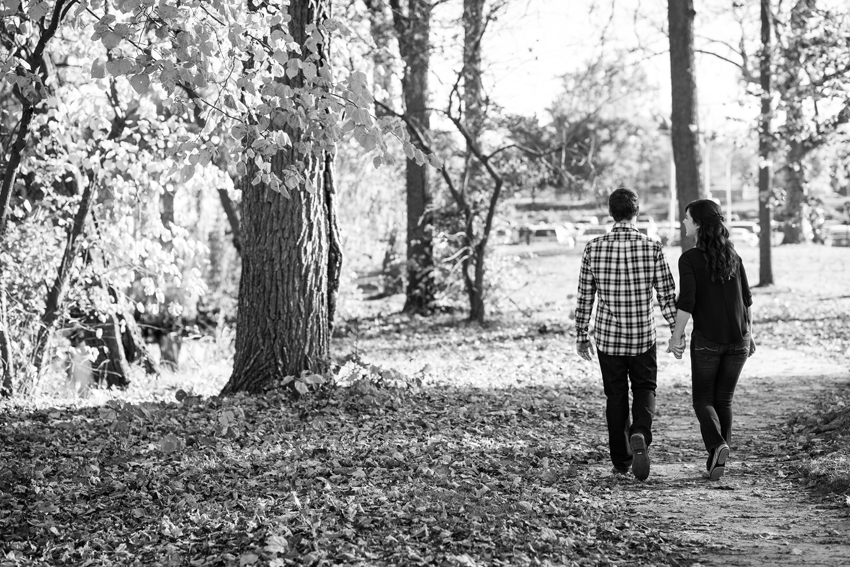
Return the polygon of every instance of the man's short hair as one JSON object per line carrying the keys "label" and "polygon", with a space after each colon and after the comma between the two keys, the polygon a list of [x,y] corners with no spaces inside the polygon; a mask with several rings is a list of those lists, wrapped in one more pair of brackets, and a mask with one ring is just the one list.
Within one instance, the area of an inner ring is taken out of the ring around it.
{"label": "man's short hair", "polygon": [[621,186],[609,195],[609,213],[616,222],[636,217],[639,211],[639,203],[637,194],[632,190]]}

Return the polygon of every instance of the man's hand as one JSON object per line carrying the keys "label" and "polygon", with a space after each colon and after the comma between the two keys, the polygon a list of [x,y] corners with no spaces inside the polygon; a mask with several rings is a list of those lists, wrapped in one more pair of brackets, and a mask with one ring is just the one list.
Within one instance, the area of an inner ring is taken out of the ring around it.
{"label": "man's hand", "polygon": [[753,337],[751,335],[750,340],[750,341],[748,357],[751,357],[756,351],[756,344]]}
{"label": "man's hand", "polygon": [[588,341],[577,342],[576,350],[580,357],[590,362],[594,353],[594,349],[592,343]]}
{"label": "man's hand", "polygon": [[668,353],[673,353],[677,359],[681,359],[683,355],[685,349],[686,343],[684,336],[683,336],[678,344],[673,337],[671,337],[667,350]]}

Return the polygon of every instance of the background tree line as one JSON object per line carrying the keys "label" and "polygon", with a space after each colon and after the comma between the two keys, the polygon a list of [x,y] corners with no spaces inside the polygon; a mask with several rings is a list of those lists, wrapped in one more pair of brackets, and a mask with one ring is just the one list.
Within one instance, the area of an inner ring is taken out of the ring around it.
{"label": "background tree line", "polygon": [[[769,234],[773,214],[785,219],[789,242],[806,236],[810,178],[820,170],[847,171],[847,156],[835,150],[847,134],[847,6],[809,1],[734,5],[740,35],[715,40],[698,36],[700,2],[669,0],[667,13],[642,13],[670,58],[672,101],[661,104],[644,67],[648,48],[610,46],[601,28],[598,46],[562,77],[546,116],[518,116],[505,111],[492,94],[496,80],[485,46],[510,25],[511,0],[299,0],[249,4],[221,2],[200,6],[148,1],[101,2],[5,0],[1,33],[3,182],[0,191],[0,361],[4,392],[32,393],[58,354],[69,368],[91,372],[96,383],[125,386],[135,363],[152,375],[177,361],[184,335],[230,324],[237,328],[233,372],[224,392],[257,391],[291,376],[327,374],[331,367],[330,336],[347,299],[356,293],[350,270],[380,266],[388,293],[404,290],[404,312],[426,315],[445,308],[463,309],[471,321],[483,322],[496,297],[505,260],[491,254],[506,199],[549,191],[578,200],[603,199],[612,186],[664,184],[670,152],[674,152],[679,207],[704,192],[694,54],[709,52],[739,67],[742,80],[761,108],[740,151],[759,182],[762,207],[762,283],[771,283]],[[658,126],[669,114],[673,145]],[[160,358],[147,352],[150,340],[159,342]]]}

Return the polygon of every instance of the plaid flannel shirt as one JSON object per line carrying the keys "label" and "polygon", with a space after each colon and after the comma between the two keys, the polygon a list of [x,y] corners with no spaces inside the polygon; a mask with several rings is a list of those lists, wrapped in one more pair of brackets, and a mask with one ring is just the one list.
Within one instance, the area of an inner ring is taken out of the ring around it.
{"label": "plaid flannel shirt", "polygon": [[[584,249],[579,278],[575,320],[578,343],[588,341],[591,331],[595,339],[597,349],[609,355],[634,356],[647,351],[656,341],[656,332],[653,314],[652,289],[656,290],[662,314],[672,329],[675,324],[676,311],[675,283],[660,243],[640,233],[630,222],[618,222],[608,234],[591,240]],[[594,330],[588,330],[595,294],[597,303]]]}

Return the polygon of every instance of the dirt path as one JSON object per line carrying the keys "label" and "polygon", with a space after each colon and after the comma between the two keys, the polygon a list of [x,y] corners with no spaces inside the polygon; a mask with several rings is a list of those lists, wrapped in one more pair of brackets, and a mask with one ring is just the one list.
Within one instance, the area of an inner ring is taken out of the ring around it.
{"label": "dirt path", "polygon": [[695,417],[690,405],[689,363],[687,356],[681,361],[670,360],[668,355],[659,356],[658,420],[653,448],[651,477],[643,484],[629,478],[613,485],[634,508],[661,522],[671,534],[707,547],[711,551],[699,561],[699,565],[803,565],[844,566],[850,564],[850,507],[808,490],[794,472],[794,464],[784,450],[784,435],[779,429],[790,414],[804,407],[814,394],[848,378],[848,368],[823,359],[807,357],[798,352],[762,349],[749,361],[736,393],[732,451],[725,478],[713,483],[702,476],[705,459]]}

